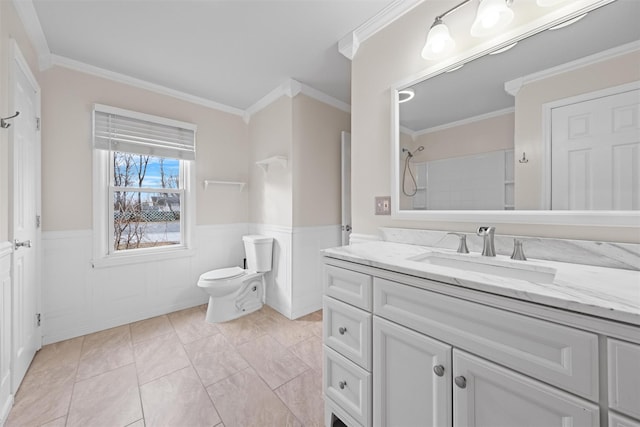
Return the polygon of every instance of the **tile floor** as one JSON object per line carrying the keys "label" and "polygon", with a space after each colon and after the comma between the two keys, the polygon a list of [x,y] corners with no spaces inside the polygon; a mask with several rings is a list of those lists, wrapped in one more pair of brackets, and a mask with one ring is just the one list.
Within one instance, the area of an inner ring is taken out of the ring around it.
{"label": "tile floor", "polygon": [[199,426],[246,427],[323,426],[322,369],[322,313],[319,311],[292,322],[269,307],[230,322],[214,325],[204,322],[206,305],[188,309],[45,346],[36,355],[17,394],[6,427],[21,426],[49,427],[74,426],[141,427],[145,426],[192,427]]}

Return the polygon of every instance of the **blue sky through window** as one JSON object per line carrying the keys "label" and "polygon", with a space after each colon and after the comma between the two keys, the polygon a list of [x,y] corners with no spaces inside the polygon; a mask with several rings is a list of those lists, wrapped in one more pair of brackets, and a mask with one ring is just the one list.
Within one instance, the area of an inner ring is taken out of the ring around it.
{"label": "blue sky through window", "polygon": [[[114,152],[114,174],[116,178],[116,183],[120,183],[120,186],[135,187],[139,187],[138,172],[143,166],[142,161],[147,157],[149,158],[141,187],[163,188],[162,181],[162,171],[164,171],[165,181],[165,188],[177,188],[179,183],[180,161],[176,159],[155,157],[156,156],[142,156],[137,154],[133,154],[118,152]],[[128,173],[130,177],[126,186],[124,179],[118,180],[117,176],[124,177]]]}

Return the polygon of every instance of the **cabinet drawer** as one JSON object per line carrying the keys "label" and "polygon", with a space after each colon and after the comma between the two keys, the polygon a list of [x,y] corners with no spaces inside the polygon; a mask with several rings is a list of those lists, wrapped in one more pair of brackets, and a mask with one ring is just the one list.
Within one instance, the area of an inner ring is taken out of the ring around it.
{"label": "cabinet drawer", "polygon": [[339,354],[328,347],[324,345],[324,356],[323,385],[325,396],[329,397],[357,421],[362,425],[367,426],[371,425],[371,401],[372,397],[371,380],[371,374]]}
{"label": "cabinet drawer", "polygon": [[404,325],[459,348],[464,349],[508,367],[587,398],[593,401],[598,401],[598,342],[597,335],[503,310],[382,279],[376,278],[374,284],[374,310],[375,314]]}
{"label": "cabinet drawer", "polygon": [[608,374],[609,382],[608,386],[609,406],[618,411],[636,418],[640,418],[640,345],[625,342],[612,339],[608,339],[607,343],[608,357]]}
{"label": "cabinet drawer", "polygon": [[372,284],[372,277],[368,275],[332,266],[325,265],[325,269],[324,288],[325,294],[368,311],[372,310],[372,298],[371,294]]}
{"label": "cabinet drawer", "polygon": [[334,427],[334,423],[337,418],[344,423],[347,427],[362,427],[361,424],[356,421],[338,405],[330,399],[325,397],[325,408],[324,412],[325,416],[325,427]]}
{"label": "cabinet drawer", "polygon": [[324,343],[330,347],[367,370],[371,371],[371,342],[372,330],[371,322],[372,314],[359,309],[326,296],[323,296],[323,327]]}

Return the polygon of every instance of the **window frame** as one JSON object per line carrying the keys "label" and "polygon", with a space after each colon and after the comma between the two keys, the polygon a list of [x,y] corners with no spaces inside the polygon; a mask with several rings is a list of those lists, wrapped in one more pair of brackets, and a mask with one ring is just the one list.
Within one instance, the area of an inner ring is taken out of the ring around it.
{"label": "window frame", "polygon": [[[114,246],[114,210],[113,201],[114,193],[120,189],[135,192],[158,193],[166,190],[132,187],[114,187],[114,176],[113,155],[114,151],[127,152],[123,150],[106,150],[92,147],[93,153],[93,255],[92,264],[94,268],[107,267],[117,265],[149,262],[193,256],[195,252],[193,248],[195,219],[195,160],[176,159],[180,162],[180,189],[165,189],[171,193],[181,193],[180,220],[181,244],[164,246],[123,250],[115,251]],[[147,120],[150,116],[159,123],[175,125],[176,121],[159,117],[144,115]],[[118,109],[118,114],[122,114],[124,110]],[[156,156],[166,158],[169,156]],[[92,134],[94,129],[92,125]]]}

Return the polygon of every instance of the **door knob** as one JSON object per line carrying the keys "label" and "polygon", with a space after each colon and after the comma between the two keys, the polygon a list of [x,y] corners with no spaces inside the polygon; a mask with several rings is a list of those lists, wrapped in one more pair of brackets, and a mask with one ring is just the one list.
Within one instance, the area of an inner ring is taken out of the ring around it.
{"label": "door knob", "polygon": [[346,381],[340,381],[339,383],[339,387],[340,389],[344,389],[347,385]]}
{"label": "door knob", "polygon": [[16,239],[15,241],[14,239],[14,246],[15,250],[17,250],[21,247],[31,248],[31,242],[30,240],[20,241]]}
{"label": "door knob", "polygon": [[444,375],[445,371],[445,369],[443,365],[437,365],[433,367],[433,371],[437,376],[441,377]]}
{"label": "door knob", "polygon": [[454,381],[457,386],[462,389],[466,388],[466,384],[467,382],[465,377],[463,376],[457,376],[459,377],[455,377]]}
{"label": "door knob", "polygon": [[347,329],[346,327],[340,327],[338,331],[339,331],[340,335],[344,335],[346,333]]}

